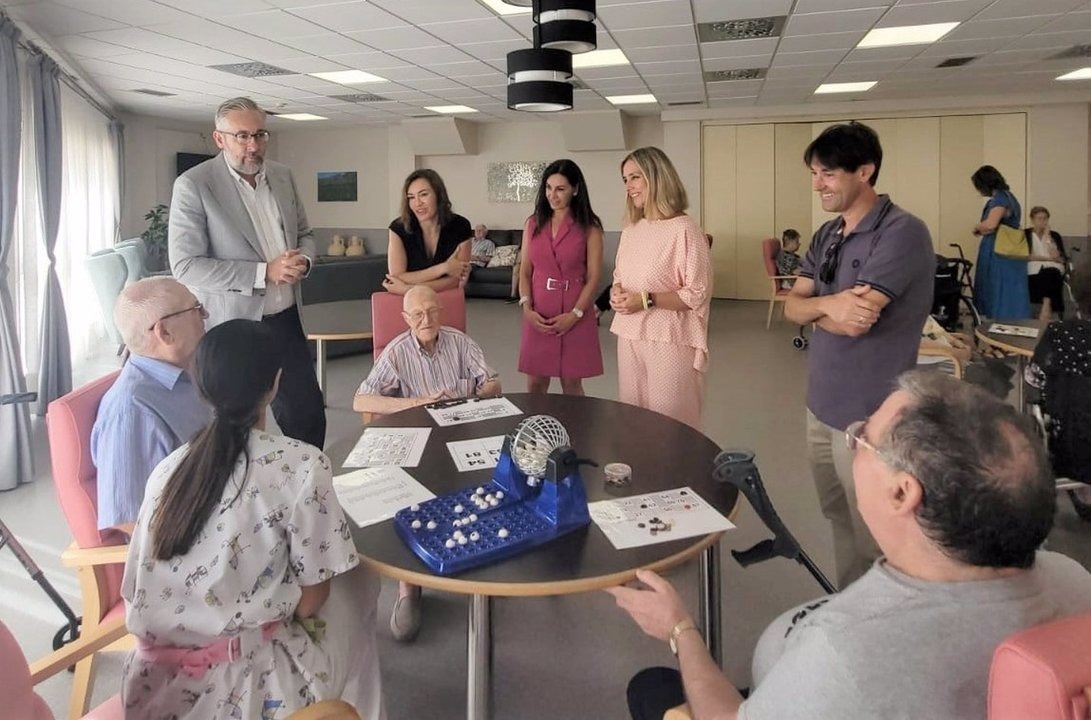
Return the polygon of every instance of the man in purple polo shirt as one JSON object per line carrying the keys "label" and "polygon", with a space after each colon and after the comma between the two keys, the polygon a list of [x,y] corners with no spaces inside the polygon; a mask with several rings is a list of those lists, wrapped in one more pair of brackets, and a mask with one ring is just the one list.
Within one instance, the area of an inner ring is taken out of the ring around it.
{"label": "man in purple polo shirt", "polygon": [[931,236],[925,224],[874,190],[883,157],[878,135],[869,127],[857,122],[830,126],[807,147],[803,159],[812,171],[812,188],[820,194],[823,210],[839,214],[816,231],[786,304],[785,315],[797,324],[817,323],[810,345],[807,408],[808,457],[823,513],[833,526],[837,582],[841,589],[862,575],[880,553],[857,511],[849,451],[842,437],[846,426],[873,413],[893,388],[896,376],[915,365],[922,327],[931,308],[935,262]]}

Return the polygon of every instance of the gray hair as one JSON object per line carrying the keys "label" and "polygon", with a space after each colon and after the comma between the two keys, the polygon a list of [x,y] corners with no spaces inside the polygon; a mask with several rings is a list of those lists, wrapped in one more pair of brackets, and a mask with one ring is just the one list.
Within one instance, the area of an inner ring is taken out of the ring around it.
{"label": "gray hair", "polygon": [[221,121],[225,119],[228,113],[237,111],[256,112],[260,112],[264,118],[266,111],[261,108],[251,99],[247,97],[236,97],[223,102],[217,109],[214,120],[216,128],[219,128]]}
{"label": "gray hair", "polygon": [[114,321],[126,345],[133,354],[144,355],[150,350],[151,329],[162,316],[179,309],[175,307],[178,296],[187,290],[184,286],[172,277],[152,277],[140,280],[124,288],[117,299],[114,310]]}
{"label": "gray hair", "polygon": [[923,500],[916,516],[923,531],[947,556],[970,565],[986,567],[1031,567],[1035,552],[1051,530],[1056,504],[1053,478],[1045,450],[1028,417],[978,387],[939,373],[912,370],[898,377],[898,388],[910,394],[910,401],[877,443],[887,464],[914,477],[923,489]]}

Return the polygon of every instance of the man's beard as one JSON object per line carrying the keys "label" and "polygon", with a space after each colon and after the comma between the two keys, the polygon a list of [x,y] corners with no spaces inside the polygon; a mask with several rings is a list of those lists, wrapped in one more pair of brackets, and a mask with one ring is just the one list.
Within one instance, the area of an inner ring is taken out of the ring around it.
{"label": "man's beard", "polygon": [[249,159],[245,156],[236,163],[231,157],[232,162],[231,165],[239,174],[254,175],[261,171],[263,167],[263,157],[258,157]]}

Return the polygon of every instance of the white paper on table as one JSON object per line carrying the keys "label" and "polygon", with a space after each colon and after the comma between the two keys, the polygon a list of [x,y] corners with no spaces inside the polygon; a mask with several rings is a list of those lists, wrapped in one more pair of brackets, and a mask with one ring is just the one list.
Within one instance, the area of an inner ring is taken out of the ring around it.
{"label": "white paper on table", "polygon": [[342,508],[358,526],[364,527],[378,523],[393,517],[398,510],[432,499],[436,496],[400,467],[376,467],[358,470],[333,478],[333,485]]}
{"label": "white paper on table", "polygon": [[468,440],[447,442],[447,447],[459,472],[494,468],[498,463],[505,435],[500,435]]}
{"label": "white paper on table", "polygon": [[416,467],[419,463],[431,432],[431,428],[367,428],[343,464],[344,467],[368,467],[389,466]]}
{"label": "white paper on table", "polygon": [[1039,329],[1035,327],[1031,327],[1015,325],[1001,324],[995,323],[989,326],[988,331],[991,334],[1000,334],[1031,338],[1037,338],[1039,335]]}
{"label": "white paper on table", "polygon": [[521,410],[505,397],[496,398],[468,398],[462,401],[454,401],[439,407],[428,407],[427,411],[438,425],[444,427],[522,414]]}
{"label": "white paper on table", "polygon": [[[588,507],[592,519],[616,549],[626,549],[660,543],[732,529],[734,525],[698,495],[688,487],[665,491],[590,503]],[[653,519],[669,524],[671,528],[652,533]]]}

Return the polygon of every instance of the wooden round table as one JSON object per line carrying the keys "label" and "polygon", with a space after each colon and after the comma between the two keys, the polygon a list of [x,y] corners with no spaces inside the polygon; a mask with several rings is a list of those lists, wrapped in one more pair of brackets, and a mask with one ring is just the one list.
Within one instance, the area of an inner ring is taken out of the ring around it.
{"label": "wooden round table", "polygon": [[303,305],[302,322],[307,338],[316,342],[317,376],[319,387],[325,398],[327,369],[327,343],[331,341],[372,340],[370,300],[347,300]]}
{"label": "wooden round table", "polygon": [[[1024,319],[1020,320],[984,320],[980,326],[975,330],[975,335],[980,341],[1005,353],[1017,357],[1017,375],[1015,382],[1017,389],[1017,401],[1019,409],[1023,411],[1024,399],[1024,372],[1027,359],[1031,358],[1048,322],[1043,320],[1033,319]],[[1037,329],[1037,334],[1034,338],[991,332],[994,325],[1008,325]]]}
{"label": "wooden round table", "polygon": [[[421,586],[469,595],[467,719],[480,720],[489,715],[490,600],[495,596],[537,596],[576,593],[614,586],[634,579],[637,568],[667,569],[700,557],[700,615],[708,644],[719,661],[720,618],[719,533],[617,551],[594,523],[515,558],[445,577],[434,575],[395,534],[392,520],[352,531],[363,561],[384,575]],[[578,454],[600,465],[580,468],[589,502],[620,496],[605,485],[602,467],[608,462],[623,461],[633,468],[632,482],[621,495],[634,495],[688,486],[727,516],[733,513],[737,497],[736,488],[712,479],[713,462],[720,449],[709,438],[682,423],[645,409],[601,398],[514,394],[507,396],[525,415],[437,428],[423,407],[386,416],[371,424],[375,427],[429,427],[433,429],[419,466],[406,471],[438,495],[480,484],[490,478],[493,470],[458,472],[446,446],[446,442],[507,434],[526,415],[543,414],[555,416],[565,427]],[[331,460],[339,467],[350,447],[330,447]]]}

